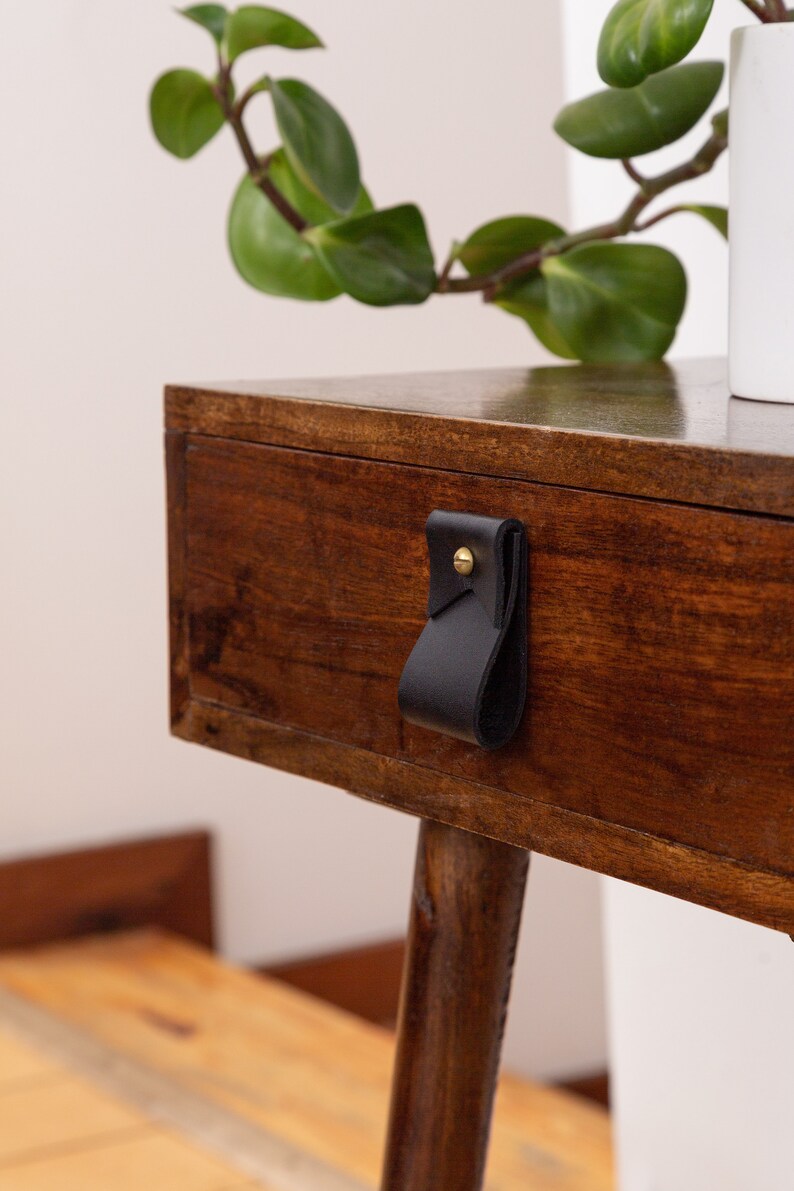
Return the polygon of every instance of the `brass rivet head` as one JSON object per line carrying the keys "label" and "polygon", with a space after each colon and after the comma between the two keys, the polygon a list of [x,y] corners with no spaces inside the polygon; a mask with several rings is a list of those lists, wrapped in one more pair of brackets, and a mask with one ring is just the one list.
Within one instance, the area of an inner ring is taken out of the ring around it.
{"label": "brass rivet head", "polygon": [[463,576],[467,576],[471,574],[474,568],[474,558],[472,552],[466,547],[461,547],[455,553],[453,561],[454,567],[458,574]]}

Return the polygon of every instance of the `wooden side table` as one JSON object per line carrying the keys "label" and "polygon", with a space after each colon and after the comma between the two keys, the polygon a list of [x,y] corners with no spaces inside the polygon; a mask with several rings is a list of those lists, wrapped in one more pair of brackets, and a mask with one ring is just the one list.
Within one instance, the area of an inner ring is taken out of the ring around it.
{"label": "wooden side table", "polygon": [[[167,404],[173,732],[187,739],[334,785],[422,817],[383,1191],[473,1191],[480,1186],[529,849],[534,850],[794,934],[794,408],[730,400],[721,361],[693,361],[680,366],[573,367],[367,378],[168,387]],[[405,723],[395,697],[402,667],[424,624],[428,575],[423,523],[434,508],[518,518],[526,526],[529,548],[529,697],[520,730],[506,748],[493,752]]]}

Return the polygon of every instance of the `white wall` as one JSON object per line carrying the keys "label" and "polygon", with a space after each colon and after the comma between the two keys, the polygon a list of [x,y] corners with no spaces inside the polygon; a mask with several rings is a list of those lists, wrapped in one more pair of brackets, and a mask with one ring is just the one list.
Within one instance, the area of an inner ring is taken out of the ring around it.
{"label": "white wall", "polygon": [[[794,945],[785,936],[619,882],[606,882],[607,963],[611,1052],[621,1191],[790,1191],[794,1177],[794,1012]],[[677,357],[724,353],[727,339],[727,251],[713,230],[693,217],[683,216],[651,230],[646,238],[675,249],[687,265],[691,286],[687,313],[672,354]],[[593,49],[612,0],[566,0],[563,5],[567,96],[572,99],[599,88]],[[571,154],[571,217],[579,228],[619,211],[631,188],[618,165]],[[730,30],[746,16],[738,5],[717,5],[697,55],[726,58]],[[687,201],[727,203],[727,169],[724,160],[713,174],[687,187]],[[681,144],[642,160],[651,173],[685,157],[708,133],[702,126]]]}
{"label": "white wall", "polygon": [[[419,309],[373,311],[344,300],[321,308],[272,300],[243,286],[226,257],[223,217],[241,168],[228,134],[188,163],[178,163],[155,144],[146,124],[146,94],[156,74],[173,65],[212,69],[211,43],[203,32],[175,16],[165,0],[42,0],[5,8],[2,84],[3,187],[0,193],[2,440],[2,787],[0,851],[7,855],[206,822],[219,834],[221,937],[226,952],[240,958],[280,957],[403,931],[413,859],[414,821],[329,789],[174,741],[167,736],[161,389],[165,380],[338,373],[529,363],[542,358],[522,324],[467,298],[448,298]],[[438,253],[487,217],[526,209],[558,217],[566,205],[563,155],[548,127],[561,96],[559,18],[554,5],[496,0],[487,9],[470,2],[296,0],[296,11],[319,31],[331,49],[301,56],[274,51],[259,57],[277,72],[303,74],[336,102],[356,130],[368,183],[380,204],[417,199],[427,214]],[[538,860],[530,882],[535,896],[523,942],[508,1057],[526,1069],[551,1071],[597,1064],[603,1059],[597,913],[591,877]],[[273,135],[264,100],[251,120],[257,143],[269,148]],[[575,1025],[560,1026],[555,1015],[573,988],[582,1001]]]}

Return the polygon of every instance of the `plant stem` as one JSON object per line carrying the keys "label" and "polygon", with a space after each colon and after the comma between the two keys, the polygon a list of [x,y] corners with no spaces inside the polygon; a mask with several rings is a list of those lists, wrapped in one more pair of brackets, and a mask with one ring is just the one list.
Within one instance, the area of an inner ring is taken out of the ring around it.
{"label": "plant stem", "polygon": [[710,137],[690,160],[655,177],[645,178],[638,174],[639,184],[638,189],[622,213],[616,219],[552,241],[518,257],[490,274],[460,278],[441,275],[437,284],[437,292],[461,293],[482,292],[486,301],[492,301],[506,283],[536,270],[545,259],[562,254],[582,244],[619,238],[644,229],[648,224],[639,224],[639,217],[649,204],[662,193],[684,182],[708,173],[728,146],[728,140],[724,132],[715,127]]}
{"label": "plant stem", "polygon": [[627,159],[622,159],[621,164],[627,174],[633,181],[639,185],[643,184],[645,179],[636,168],[631,160]]}
{"label": "plant stem", "polygon": [[783,0],[747,0],[740,0],[762,23],[774,23],[788,20],[788,14]]}
{"label": "plant stem", "polygon": [[449,252],[441,271],[438,276],[438,286],[441,287],[445,284],[457,259],[457,253],[461,244],[457,241],[453,241]]}
{"label": "plant stem", "polygon": [[245,128],[242,118],[242,108],[233,102],[230,81],[230,69],[227,63],[221,65],[218,81],[214,88],[215,95],[223,109],[225,117],[235,136],[246,164],[250,176],[256,185],[291,226],[299,233],[309,227],[308,223],[281,193],[268,176],[269,157],[263,162],[258,158]]}
{"label": "plant stem", "polygon": [[235,104],[236,113],[241,120],[245,109],[252,98],[263,89],[253,84],[242,94]]}
{"label": "plant stem", "polygon": [[[714,118],[712,134],[697,153],[688,161],[655,177],[646,177],[627,159],[621,163],[628,176],[637,184],[636,192],[620,216],[616,219],[552,241],[524,254],[489,274],[459,278],[450,275],[455,262],[455,244],[437,280],[436,293],[460,293],[481,292],[485,301],[493,301],[505,284],[534,271],[549,257],[560,255],[582,244],[619,238],[643,230],[681,210],[680,206],[672,207],[641,223],[639,216],[655,198],[675,186],[709,172],[728,145],[727,135],[716,126],[720,116]],[[270,180],[268,173],[272,155],[262,160],[256,154],[243,121],[243,112],[254,91],[250,89],[235,103],[233,96],[230,65],[219,59],[219,73],[214,93],[234,134],[252,180],[287,222],[299,233],[311,226]],[[765,21],[789,20],[783,0],[768,0],[761,17],[761,0],[741,0]],[[786,15],[781,18],[772,15],[771,7],[779,7]]]}
{"label": "plant stem", "polygon": [[770,15],[768,19],[773,22],[788,22],[788,11],[786,5],[785,0],[766,0],[766,7]]}
{"label": "plant stem", "polygon": [[685,212],[689,209],[685,204],[678,204],[665,209],[641,223],[636,223],[634,229],[637,232],[643,232],[673,215]]}
{"label": "plant stem", "polygon": [[765,6],[762,0],[741,0],[742,3],[756,16],[762,21],[768,19],[768,14]]}

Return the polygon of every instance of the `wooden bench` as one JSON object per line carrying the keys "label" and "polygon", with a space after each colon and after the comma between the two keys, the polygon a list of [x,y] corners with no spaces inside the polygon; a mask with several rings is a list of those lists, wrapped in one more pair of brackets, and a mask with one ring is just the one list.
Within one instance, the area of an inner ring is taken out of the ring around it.
{"label": "wooden bench", "polygon": [[[162,931],[145,930],[10,952],[0,958],[0,1191],[240,1191],[244,1187],[263,1187],[270,1191],[356,1191],[377,1186],[385,1133],[394,1041],[392,1034],[284,985],[222,963],[204,949]],[[613,1177],[607,1112],[576,1097],[507,1075],[500,1082],[486,1187],[491,1191],[612,1191]]]}

